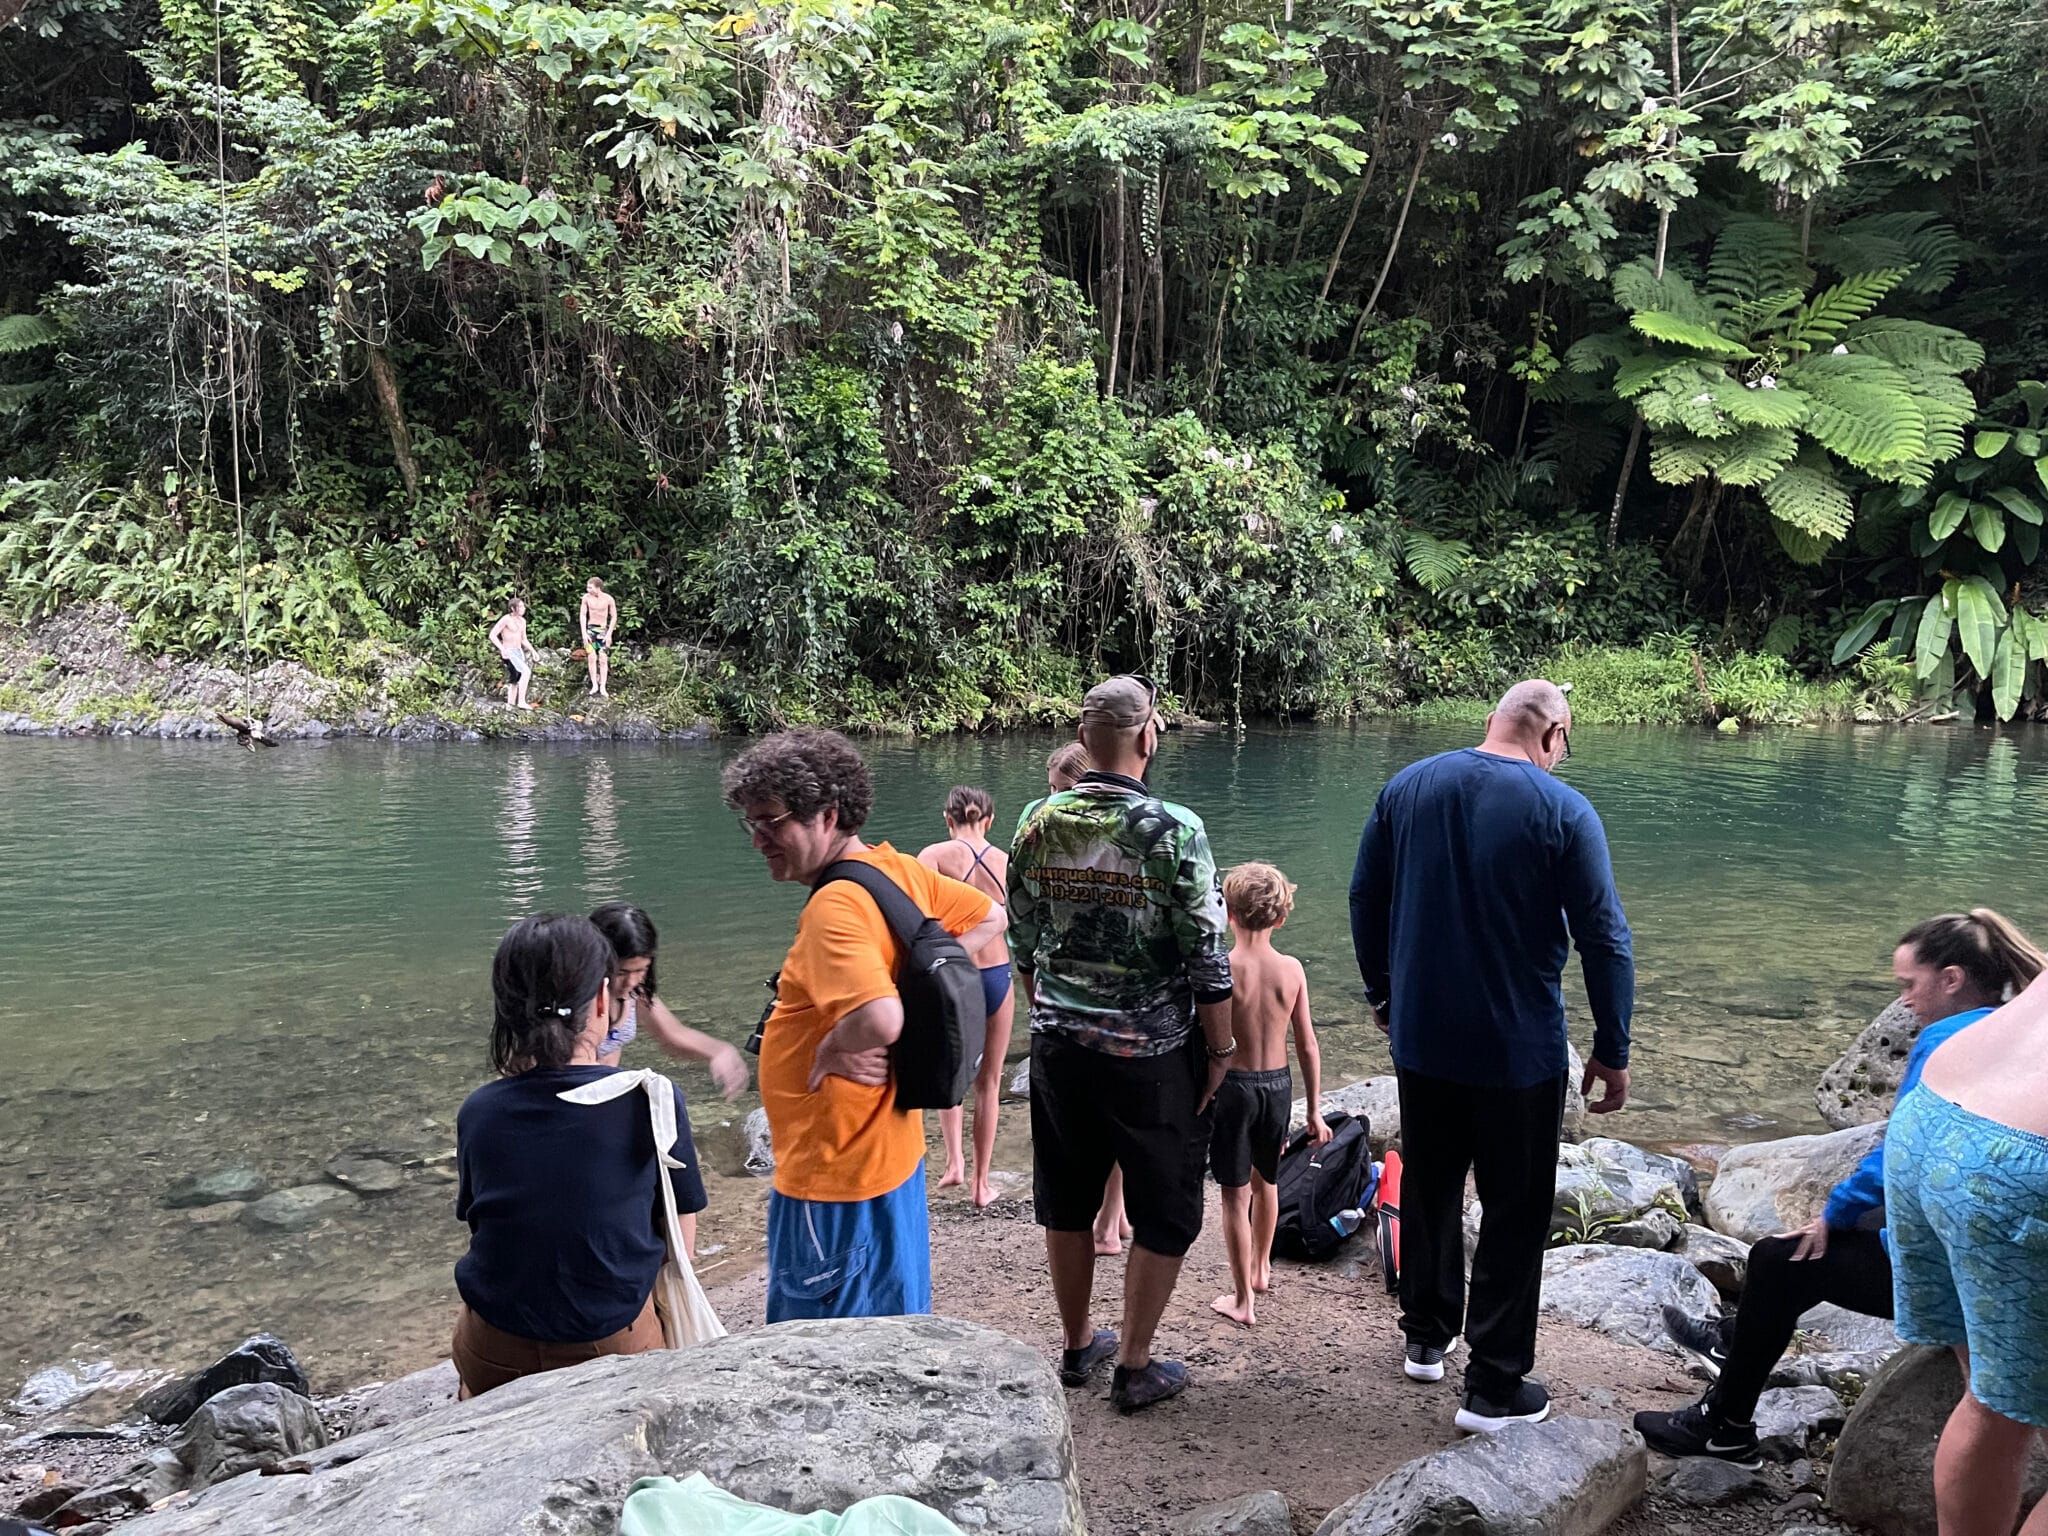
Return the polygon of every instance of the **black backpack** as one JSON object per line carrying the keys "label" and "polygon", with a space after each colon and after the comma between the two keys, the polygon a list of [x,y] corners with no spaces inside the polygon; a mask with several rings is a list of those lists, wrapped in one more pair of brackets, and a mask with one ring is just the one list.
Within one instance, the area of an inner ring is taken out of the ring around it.
{"label": "black backpack", "polygon": [[1320,1260],[1332,1256],[1351,1236],[1332,1224],[1332,1219],[1347,1210],[1360,1208],[1369,1197],[1374,1181],[1368,1119],[1334,1112],[1324,1117],[1333,1133],[1331,1141],[1318,1146],[1311,1144],[1307,1128],[1292,1133],[1283,1149],[1277,1177],[1278,1221],[1271,1249],[1273,1256],[1301,1260]]}
{"label": "black backpack", "polygon": [[813,887],[813,893],[834,881],[844,880],[862,887],[876,903],[903,950],[896,978],[904,1016],[902,1033],[890,1052],[896,1107],[901,1110],[944,1109],[960,1106],[970,1089],[986,1044],[986,999],[977,968],[958,939],[922,910],[894,880],[870,863],[844,859],[826,868]]}

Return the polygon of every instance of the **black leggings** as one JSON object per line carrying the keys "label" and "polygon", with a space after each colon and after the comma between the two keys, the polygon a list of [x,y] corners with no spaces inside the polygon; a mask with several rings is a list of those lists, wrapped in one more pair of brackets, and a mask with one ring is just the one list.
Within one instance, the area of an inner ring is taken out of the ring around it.
{"label": "black leggings", "polygon": [[1795,1262],[1796,1237],[1771,1237],[1758,1242],[1751,1250],[1745,1287],[1737,1315],[1726,1365],[1711,1395],[1717,1411],[1738,1423],[1750,1420],[1770,1374],[1789,1345],[1801,1314],[1824,1301],[1867,1316],[1893,1318],[1892,1271],[1888,1253],[1877,1231],[1831,1229],[1823,1257]]}

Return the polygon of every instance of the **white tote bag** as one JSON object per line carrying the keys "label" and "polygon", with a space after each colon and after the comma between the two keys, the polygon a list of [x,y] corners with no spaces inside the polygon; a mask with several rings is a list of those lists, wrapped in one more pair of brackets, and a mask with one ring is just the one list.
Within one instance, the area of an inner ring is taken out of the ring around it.
{"label": "white tote bag", "polygon": [[615,1072],[583,1086],[561,1092],[558,1098],[583,1105],[603,1104],[635,1090],[643,1092],[648,1103],[660,1170],[657,1180],[662,1199],[667,1255],[656,1280],[654,1299],[668,1347],[678,1348],[727,1335],[695,1273],[681,1234],[673,1185],[666,1171],[684,1166],[671,1155],[678,1136],[675,1089],[669,1079],[650,1069]]}

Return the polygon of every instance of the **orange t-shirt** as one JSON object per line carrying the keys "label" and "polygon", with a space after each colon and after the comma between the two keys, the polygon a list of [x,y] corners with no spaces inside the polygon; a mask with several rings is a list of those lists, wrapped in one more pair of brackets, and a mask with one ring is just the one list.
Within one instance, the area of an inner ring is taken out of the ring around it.
{"label": "orange t-shirt", "polygon": [[[895,993],[900,946],[872,897],[849,881],[834,881],[809,898],[781,970],[776,1004],[764,1030],[758,1080],[776,1157],[773,1187],[787,1197],[834,1202],[862,1201],[892,1192],[913,1174],[926,1149],[921,1113],[895,1109],[893,1085],[867,1086],[829,1075],[814,1094],[807,1086],[816,1050],[824,1037],[841,1018],[869,1002]],[[925,912],[956,936],[982,923],[994,906],[988,895],[937,873],[884,843],[847,856],[882,869]]]}

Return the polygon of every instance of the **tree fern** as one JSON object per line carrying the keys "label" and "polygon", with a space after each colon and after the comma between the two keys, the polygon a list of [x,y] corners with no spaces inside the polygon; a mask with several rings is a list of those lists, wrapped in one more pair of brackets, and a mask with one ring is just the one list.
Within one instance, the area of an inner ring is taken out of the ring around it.
{"label": "tree fern", "polygon": [[1681,433],[1657,436],[1651,443],[1650,466],[1653,477],[1661,483],[1675,485],[1687,484],[1707,473],[1717,457],[1713,445],[1707,440]]}
{"label": "tree fern", "polygon": [[1926,422],[1909,380],[1898,368],[1876,357],[1823,353],[1802,359],[1786,368],[1785,376],[1812,398],[1802,429],[1823,447],[1858,468],[1896,479],[1897,471],[1924,460],[1929,453]]}
{"label": "tree fern", "polygon": [[1849,325],[1864,318],[1906,276],[1906,269],[1896,268],[1854,274],[1817,295],[1775,333],[1788,350],[1796,352],[1835,345]]}
{"label": "tree fern", "polygon": [[1953,228],[1924,211],[1873,215],[1849,220],[1822,234],[1815,243],[1821,258],[1837,271],[1844,273],[1898,267],[1909,268],[1908,275],[1901,283],[1901,291],[1917,296],[1933,296],[1949,287],[1963,255],[1963,245]]}
{"label": "tree fern", "polygon": [[1669,270],[1660,278],[1646,260],[1640,259],[1617,269],[1613,282],[1613,291],[1616,302],[1629,312],[1660,311],[1694,321],[1709,328],[1717,328],[1721,317],[1719,311],[1704,299],[1685,277]]}
{"label": "tree fern", "polygon": [[1763,495],[1775,520],[1815,539],[1831,544],[1847,533],[1853,519],[1853,502],[1826,454],[1810,444],[1802,448],[1796,459],[1763,486]]}
{"label": "tree fern", "polygon": [[1880,316],[1863,319],[1849,327],[1843,339],[1852,352],[1878,356],[1904,368],[1935,367],[1952,374],[1972,371],[1983,366],[1985,355],[1982,346],[1962,332],[1918,320]]}
{"label": "tree fern", "polygon": [[1771,427],[1750,427],[1742,430],[1729,439],[1714,444],[1708,467],[1722,484],[1745,488],[1761,486],[1772,480],[1793,461],[1799,450],[1798,436],[1790,429]]}
{"label": "tree fern", "polygon": [[20,353],[54,343],[61,336],[58,327],[41,316],[33,314],[0,314],[0,355]]}
{"label": "tree fern", "polygon": [[1738,426],[1765,427],[1794,427],[1804,421],[1810,406],[1810,398],[1805,392],[1782,378],[1775,378],[1768,387],[1760,382],[1728,378],[1717,383],[1713,390],[1716,406]]}
{"label": "tree fern", "polygon": [[1815,275],[1800,255],[1797,236],[1790,227],[1773,220],[1741,218],[1731,220],[1722,230],[1708,263],[1708,289],[1715,299],[1728,306],[1758,301],[1768,295],[1789,290],[1802,297],[1811,286]]}
{"label": "tree fern", "polygon": [[1686,347],[1718,358],[1749,359],[1756,355],[1739,342],[1726,337],[1707,322],[1664,310],[1639,310],[1631,316],[1631,325],[1636,331],[1657,341]]}

